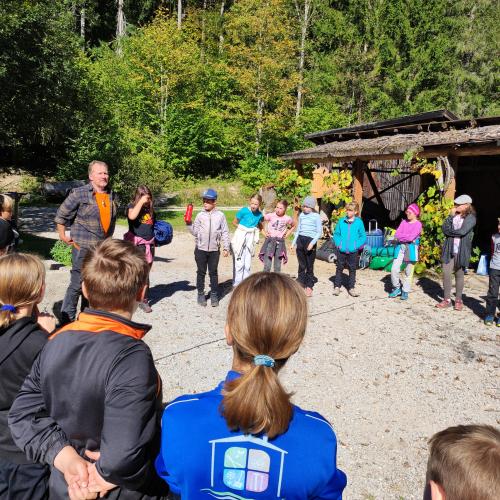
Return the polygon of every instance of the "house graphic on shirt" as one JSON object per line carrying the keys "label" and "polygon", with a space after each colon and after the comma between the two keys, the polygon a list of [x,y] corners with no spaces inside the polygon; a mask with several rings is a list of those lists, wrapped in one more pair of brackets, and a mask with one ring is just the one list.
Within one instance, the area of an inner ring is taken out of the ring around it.
{"label": "house graphic on shirt", "polygon": [[226,498],[230,497],[236,499],[257,499],[263,497],[268,498],[273,495],[280,499],[286,451],[268,442],[267,437],[261,438],[249,435],[240,435],[232,437],[208,441],[211,445],[211,480],[210,489],[206,488],[201,490],[215,498]]}

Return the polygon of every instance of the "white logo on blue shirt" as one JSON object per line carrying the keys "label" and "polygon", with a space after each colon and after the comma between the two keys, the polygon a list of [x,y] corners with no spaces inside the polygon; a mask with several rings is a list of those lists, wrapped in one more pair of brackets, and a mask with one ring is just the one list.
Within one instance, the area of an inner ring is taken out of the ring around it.
{"label": "white logo on blue shirt", "polygon": [[280,499],[284,464],[284,458],[287,452],[269,443],[266,438],[259,438],[249,435],[240,435],[232,437],[208,441],[212,445],[211,466],[211,487],[200,490],[211,496],[219,499],[250,500],[250,497],[233,493],[226,489],[234,490],[244,495],[264,493],[267,498],[271,495]]}

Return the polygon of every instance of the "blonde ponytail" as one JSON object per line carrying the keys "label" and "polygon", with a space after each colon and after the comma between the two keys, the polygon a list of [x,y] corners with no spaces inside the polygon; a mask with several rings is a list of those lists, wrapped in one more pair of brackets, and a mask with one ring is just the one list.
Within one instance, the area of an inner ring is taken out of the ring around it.
{"label": "blonde ponytail", "polygon": [[[292,417],[293,410],[289,394],[285,391],[278,378],[278,372],[292,354],[296,352],[304,336],[307,320],[307,303],[302,289],[295,281],[283,275],[274,273],[255,273],[241,283],[233,293],[228,309],[227,325],[234,342],[235,355],[251,367],[239,378],[225,384],[222,412],[230,429],[252,434],[266,434],[270,439],[285,432]],[[255,365],[256,356],[265,355],[272,359],[274,366]]]}
{"label": "blonde ponytail", "polygon": [[16,318],[15,312],[3,306],[13,306],[16,310],[20,307],[32,305],[36,304],[40,300],[45,280],[45,269],[43,264],[39,258],[32,255],[20,253],[14,253],[0,257],[0,309],[5,309],[0,311],[0,328],[7,328]]}

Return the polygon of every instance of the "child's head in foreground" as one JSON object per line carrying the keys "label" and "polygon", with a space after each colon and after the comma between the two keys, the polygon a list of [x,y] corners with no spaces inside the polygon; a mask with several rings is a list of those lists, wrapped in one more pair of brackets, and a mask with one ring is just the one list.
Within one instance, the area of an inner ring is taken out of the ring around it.
{"label": "child's head in foreground", "polygon": [[427,484],[425,500],[498,500],[500,496],[500,431],[492,426],[484,425],[461,425],[454,427],[450,427],[436,434],[429,439],[430,451],[427,468]]}
{"label": "child's head in foreground", "polygon": [[8,326],[17,319],[17,315],[22,314],[27,316],[31,315],[34,306],[42,300],[45,288],[45,269],[41,260],[37,257],[32,255],[20,253],[11,253],[0,258],[0,328],[4,328]]}
{"label": "child's head in foreground", "polygon": [[109,238],[97,244],[95,248],[89,250],[85,257],[82,269],[82,289],[89,302],[90,308],[119,313],[133,313],[137,307],[137,303],[143,301],[149,271],[149,267],[143,252],[131,243],[126,241]]}
{"label": "child's head in foreground", "polygon": [[265,433],[268,437],[272,438],[286,431],[292,416],[292,407],[289,397],[278,380],[278,372],[286,362],[298,349],[304,337],[307,320],[307,302],[302,288],[291,278],[279,273],[260,272],[252,275],[239,284],[233,293],[228,307],[226,327],[226,337],[229,345],[233,346],[233,369],[244,373],[241,377],[226,383],[224,392],[223,413],[229,428],[251,434]]}

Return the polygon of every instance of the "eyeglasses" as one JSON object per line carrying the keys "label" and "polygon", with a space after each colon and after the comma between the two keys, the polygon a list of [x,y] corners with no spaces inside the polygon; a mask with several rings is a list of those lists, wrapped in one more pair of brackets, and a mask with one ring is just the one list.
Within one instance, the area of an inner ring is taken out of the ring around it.
{"label": "eyeglasses", "polygon": [[203,203],[206,203],[211,204],[215,203],[216,200],[203,198]]}

